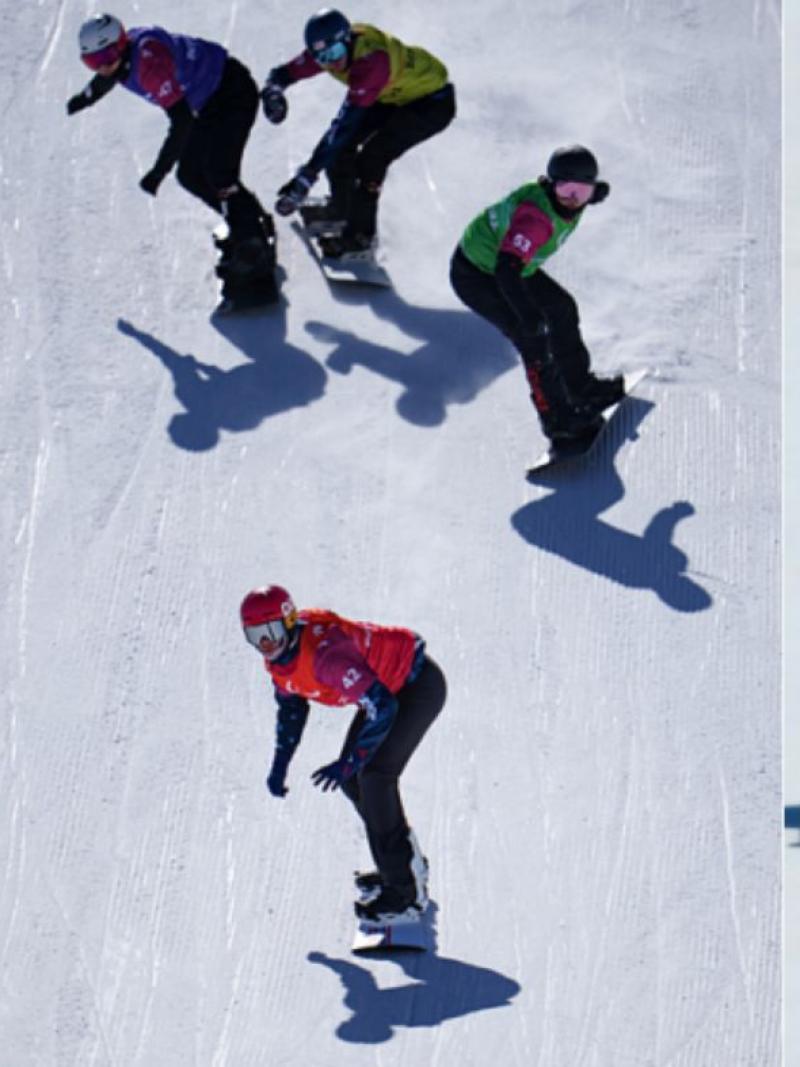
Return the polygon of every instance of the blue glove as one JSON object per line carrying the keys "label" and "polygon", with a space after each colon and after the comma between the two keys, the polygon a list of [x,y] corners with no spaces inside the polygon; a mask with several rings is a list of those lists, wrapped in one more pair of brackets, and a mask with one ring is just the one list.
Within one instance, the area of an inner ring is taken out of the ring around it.
{"label": "blue glove", "polygon": [[280,798],[284,797],[288,792],[288,787],[285,786],[285,780],[289,761],[283,752],[277,751],[274,756],[272,766],[266,780],[267,789],[274,796]]}
{"label": "blue glove", "polygon": [[288,110],[288,104],[283,90],[277,85],[267,82],[261,92],[262,109],[267,120],[274,124],[280,124],[285,120]]}
{"label": "blue glove", "polygon": [[306,167],[301,167],[295,176],[278,190],[278,198],[275,204],[275,211],[282,216],[288,216],[298,209],[306,199],[311,188],[316,181],[317,175]]}
{"label": "blue glove", "polygon": [[351,777],[355,770],[355,762],[351,756],[345,760],[339,759],[316,770],[312,775],[313,784],[324,791],[335,790]]}

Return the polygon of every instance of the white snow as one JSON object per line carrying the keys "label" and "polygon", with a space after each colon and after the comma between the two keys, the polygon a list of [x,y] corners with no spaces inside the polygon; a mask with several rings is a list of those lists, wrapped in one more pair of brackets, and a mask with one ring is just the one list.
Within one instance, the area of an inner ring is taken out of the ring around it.
{"label": "white snow", "polygon": [[[450,129],[395,164],[383,195],[382,230],[396,293],[331,291],[288,222],[279,222],[285,301],[272,315],[214,324],[213,215],[169,179],[155,201],[137,189],[167,130],[161,114],[122,91],[67,120],[64,102],[86,82],[75,35],[91,4],[0,1],[2,331],[2,692],[0,941],[2,1062],[10,1067],[324,1067],[415,1064],[448,1067],[774,1067],[781,1058],[780,489],[780,9],[777,0],[561,0],[549,6],[493,0],[376,1],[348,10],[442,56],[458,89],[459,116]],[[350,956],[352,869],[367,860],[359,827],[343,799],[313,789],[310,772],[336,755],[350,716],[315,708],[282,802],[263,787],[275,720],[261,664],[241,639],[237,607],[247,588],[273,580],[289,585],[299,603],[420,630],[449,677],[450,701],[402,779],[407,808],[430,862],[438,947],[428,956],[375,962]],[[613,189],[551,266],[576,295],[598,370],[653,369],[589,474],[536,488],[522,474],[543,445],[515,354],[449,291],[447,261],[464,226],[477,211],[542,170],[556,144],[591,144]],[[261,78],[296,52],[311,6],[251,0],[219,5],[143,0],[115,10],[125,20],[222,40]],[[294,87],[283,127],[257,120],[243,174],[266,202],[307,156],[338,105],[342,88],[323,78]]]}

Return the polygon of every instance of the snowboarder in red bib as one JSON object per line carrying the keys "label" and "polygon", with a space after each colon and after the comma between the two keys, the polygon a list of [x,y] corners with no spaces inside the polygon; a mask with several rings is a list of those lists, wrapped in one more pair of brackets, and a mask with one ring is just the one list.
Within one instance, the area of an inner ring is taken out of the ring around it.
{"label": "snowboarder in red bib", "polygon": [[70,116],[98,102],[118,84],[166,111],[170,129],[153,166],[140,180],[142,190],[155,197],[162,182],[177,163],[177,180],[188,191],[226,219],[229,235],[221,244],[222,257],[217,272],[223,280],[223,298],[238,302],[266,302],[275,296],[275,239],[272,219],[240,178],[242,155],[258,110],[258,88],[247,68],[220,45],[210,41],[174,34],[156,26],[126,30],[117,17],[107,14],[90,17],[79,30],[80,59],[96,74],[81,92],[69,99],[66,110]]}
{"label": "snowboarder in red bib", "polygon": [[514,344],[522,358],[534,404],[544,432],[557,448],[594,437],[602,423],[601,412],[619,401],[624,394],[623,377],[599,378],[590,371],[590,357],[580,332],[578,309],[574,298],[541,268],[575,230],[587,205],[601,203],[609,193],[608,183],[598,180],[598,164],[592,152],[581,145],[558,148],[549,159],[546,175],[517,189],[478,215],[468,226],[451,260],[451,284],[462,302],[498,328]]}
{"label": "snowboarder in red bib", "polygon": [[455,116],[455,94],[446,68],[439,59],[420,47],[408,45],[372,25],[351,22],[338,10],[324,9],[308,20],[305,29],[305,50],[292,61],[273,68],[261,93],[265,116],[275,124],[283,121],[288,111],[284,90],[295,82],[326,72],[348,87],[345,101],[311,156],[290,181],[280,188],[275,208],[280,215],[290,215],[304,203],[321,170],[326,172],[330,186],[330,201],[321,207],[303,212],[305,222],[315,221],[321,229],[327,224],[334,235],[321,240],[323,254],[333,257],[362,254],[374,247],[379,196],[389,165],[406,151],[445,129]]}
{"label": "snowboarder in red bib", "polygon": [[277,707],[276,745],[266,787],[275,798],[287,795],[286,772],[306,726],[310,700],[333,707],[357,706],[339,757],[312,774],[313,783],[326,791],[340,789],[349,798],[363,822],[376,870],[356,877],[361,899],[355,906],[359,919],[377,923],[415,922],[427,905],[427,862],[407,821],[399,791],[399,778],[413,752],[445,703],[446,683],[442,671],[426,652],[424,640],[408,629],[353,621],[321,609],[297,610],[289,592],[276,585],[253,590],[245,596],[239,613],[246,638],[260,653],[273,683]]}

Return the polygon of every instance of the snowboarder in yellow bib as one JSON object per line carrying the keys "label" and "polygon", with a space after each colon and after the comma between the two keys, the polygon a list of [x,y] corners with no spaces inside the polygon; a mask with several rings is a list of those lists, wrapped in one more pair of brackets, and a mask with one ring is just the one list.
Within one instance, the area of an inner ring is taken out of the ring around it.
{"label": "snowboarder in yellow bib", "polygon": [[277,124],[284,120],[288,109],[284,90],[294,82],[326,72],[348,87],[345,101],[309,159],[279,191],[275,211],[287,217],[303,205],[320,172],[326,171],[330,186],[330,199],[319,210],[319,224],[329,225],[329,236],[320,241],[325,255],[339,257],[371,249],[376,237],[378,200],[389,165],[410,148],[444,130],[455,116],[455,94],[445,66],[434,56],[420,47],[407,45],[374,26],[351,22],[338,10],[324,9],[310,19],[305,28],[305,50],[293,60],[272,70],[261,93],[262,103],[267,120]]}

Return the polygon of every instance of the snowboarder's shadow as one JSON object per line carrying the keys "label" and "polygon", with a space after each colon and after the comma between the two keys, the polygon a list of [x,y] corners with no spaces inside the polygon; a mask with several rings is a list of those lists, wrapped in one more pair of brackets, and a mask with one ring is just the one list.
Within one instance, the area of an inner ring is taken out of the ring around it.
{"label": "snowboarder's shadow", "polygon": [[636,438],[636,429],[654,405],[638,397],[631,397],[625,404],[592,455],[577,462],[574,468],[556,468],[537,479],[555,490],[548,496],[525,505],[511,516],[511,525],[529,543],[626,587],[652,590],[670,608],[683,612],[696,612],[709,608],[713,602],[706,590],[686,574],[689,559],[672,541],[677,523],[695,512],[688,501],[677,501],[659,511],[650,521],[641,535],[618,528],[598,517],[624,496],[625,488],[613,464],[614,455],[624,441]]}
{"label": "snowboarder's shadow", "polygon": [[265,314],[212,319],[213,326],[247,357],[247,361],[227,370],[203,362],[191,353],[181,354],[143,330],[122,319],[117,324],[120,332],[136,340],[157,357],[173,377],[175,395],[184,410],[173,415],[167,427],[168,435],[177,447],[193,452],[207,451],[218,445],[221,430],[237,433],[254,429],[266,418],[290,409],[310,404],[324,394],[327,377],[326,370],[306,352],[286,343],[286,307],[283,301]]}
{"label": "snowboarder's shadow", "polygon": [[[345,990],[344,1005],[352,1014],[337,1027],[336,1034],[342,1041],[360,1044],[379,1044],[392,1039],[396,1027],[434,1027],[449,1019],[508,1005],[521,989],[518,983],[496,971],[436,955],[433,930],[434,948],[427,952],[396,951],[371,954],[369,958],[394,962],[412,981],[405,985],[380,988],[371,970],[365,965],[345,959],[332,958],[319,951],[308,953],[308,961],[326,966],[340,978]],[[428,913],[431,923],[437,907],[432,901]]]}
{"label": "snowboarder's shadow", "polygon": [[[409,353],[376,343],[323,322],[309,321],[305,328],[313,337],[334,346],[326,361],[329,370],[347,375],[354,366],[361,366],[403,387],[395,405],[398,414],[413,425],[436,428],[446,420],[448,405],[469,403],[501,375],[518,364],[518,359],[511,347],[498,336],[497,331],[470,312],[454,309],[411,306],[392,290],[382,290],[369,298],[369,305],[378,317],[392,323],[408,337],[422,343]],[[344,302],[360,306],[367,299],[359,290],[354,290]]]}

